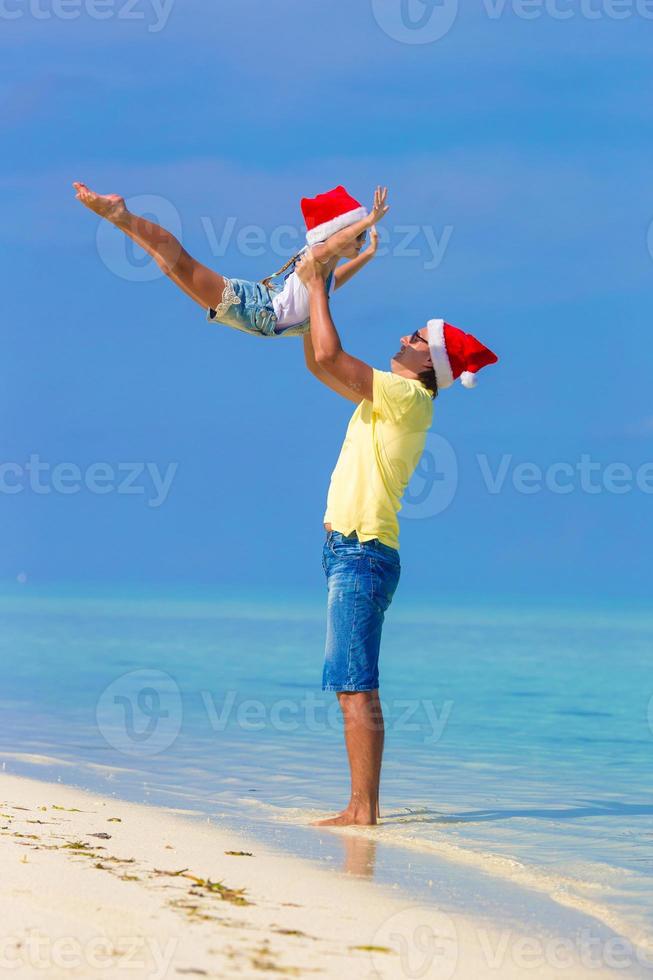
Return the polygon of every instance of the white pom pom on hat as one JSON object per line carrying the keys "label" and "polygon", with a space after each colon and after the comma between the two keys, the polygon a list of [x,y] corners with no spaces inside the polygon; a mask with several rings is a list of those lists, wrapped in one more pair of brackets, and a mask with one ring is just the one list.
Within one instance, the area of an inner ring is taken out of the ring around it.
{"label": "white pom pom on hat", "polygon": [[427,326],[430,353],[439,389],[450,387],[458,377],[465,388],[473,388],[477,385],[476,373],[483,367],[498,361],[498,357],[473,336],[447,323],[441,319],[431,319]]}

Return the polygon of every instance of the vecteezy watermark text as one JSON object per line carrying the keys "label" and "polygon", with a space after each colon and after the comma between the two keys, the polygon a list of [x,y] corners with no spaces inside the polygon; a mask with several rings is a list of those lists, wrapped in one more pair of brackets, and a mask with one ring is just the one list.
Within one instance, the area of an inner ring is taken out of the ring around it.
{"label": "vecteezy watermark text", "polygon": [[27,18],[39,21],[59,20],[64,21],[71,21],[86,17],[93,20],[104,21],[111,19],[145,24],[148,33],[158,33],[164,29],[170,16],[175,0],[0,0],[0,21],[5,20],[14,21]]}
{"label": "vecteezy watermark text", "polygon": [[[210,216],[202,215],[199,220],[210,254],[217,259],[234,252],[246,259],[269,256],[273,264],[281,265],[306,246],[305,230],[290,224],[282,224],[269,229],[257,224],[241,223],[238,217],[230,215],[218,224]],[[447,224],[437,227],[431,224],[418,223],[392,224],[377,224],[378,241],[376,257],[391,256],[395,259],[420,260],[424,271],[433,271],[441,265],[449,246],[454,230],[453,225]],[[108,222],[101,220],[97,226],[96,247],[101,260],[109,270],[122,279],[137,282],[152,281],[162,277],[164,273],[153,257],[146,253],[127,236]],[[129,197],[126,201],[128,209],[164,229],[178,239],[182,239],[182,222],[180,213],[171,201],[159,195],[143,194]]]}
{"label": "vecteezy watermark text", "polygon": [[[279,225],[269,233],[261,226],[253,224],[238,226],[238,219],[232,216],[227,219],[219,230],[211,219],[203,216],[200,220],[212,253],[216,257],[223,257],[232,244],[238,253],[246,257],[261,257],[267,253],[281,258],[290,257],[305,246],[305,232],[292,225]],[[423,267],[427,272],[437,268],[441,263],[453,233],[453,225],[444,225],[441,230],[427,224],[377,225],[379,242],[376,254],[379,258],[390,255],[394,258],[423,258]]]}
{"label": "vecteezy watermark text", "polygon": [[533,20],[546,16],[555,20],[563,21],[578,17],[591,21],[603,19],[616,20],[623,20],[638,16],[644,19],[653,20],[653,0],[483,0],[483,8],[490,19],[498,19],[507,11],[512,12],[518,19]]}
{"label": "vecteezy watermark text", "polygon": [[122,936],[111,939],[105,936],[92,937],[83,941],[75,936],[65,936],[53,937],[42,933],[35,929],[29,929],[26,933],[16,936],[3,936],[0,940],[0,970],[5,971],[10,975],[15,971],[29,969],[45,977],[54,972],[85,969],[87,976],[96,971],[99,976],[108,976],[109,969],[112,976],[133,976],[135,971],[148,980],[161,980],[168,975],[179,941],[176,937],[169,938],[163,946],[155,937],[139,936]]}
{"label": "vecteezy watermark text", "polygon": [[[302,698],[286,698],[276,699],[269,704],[258,699],[250,698],[239,700],[237,691],[229,689],[219,703],[210,691],[202,691],[201,696],[211,728],[216,732],[222,732],[232,723],[242,730],[256,732],[269,728],[275,731],[289,733],[301,730],[318,733],[342,727],[342,715],[338,702],[330,698],[318,697],[312,692],[307,692]],[[440,710],[430,698],[408,698],[389,701],[380,700],[387,727],[395,733],[421,733],[424,744],[434,744],[440,740],[453,708],[454,702],[450,700],[444,701]]]}
{"label": "vecteezy watermark text", "polygon": [[[505,453],[495,458],[485,453],[477,453],[472,457],[474,466],[473,476],[480,479],[481,488],[493,497],[509,491],[526,497],[544,493],[562,496],[578,493],[594,496],[604,494],[619,496],[637,492],[653,496],[653,461],[645,460],[635,467],[623,461],[602,462],[594,459],[590,453],[581,453],[576,460],[557,460],[544,464],[530,460],[519,460],[511,453]],[[429,432],[419,459],[405,493],[401,514],[404,519],[419,520],[434,517],[446,510],[454,500],[458,491],[460,466],[458,455],[449,441],[438,433]]]}
{"label": "vecteezy watermark text", "polygon": [[72,462],[59,462],[54,464],[42,460],[39,454],[31,454],[26,462],[8,461],[0,462],[0,495],[14,495],[27,492],[42,496],[53,494],[74,495],[84,491],[97,495],[115,494],[144,496],[148,507],[157,508],[163,505],[168,498],[179,464],[171,461],[162,470],[158,464],[150,461],[109,463],[105,462],[94,462],[83,468]]}
{"label": "vecteezy watermark text", "polygon": [[[468,932],[465,941],[467,948],[476,947],[481,961],[497,978],[516,969],[526,977],[530,971],[546,971],[547,975],[573,978],[581,968],[603,974],[606,970],[623,971],[639,966],[649,969],[653,963],[650,936],[644,934],[635,942],[615,934],[610,936],[609,930],[602,934],[589,927],[579,928],[570,936],[529,935],[509,929],[491,931],[478,925]],[[373,965],[384,973],[388,966],[388,953],[396,953],[399,961],[393,961],[393,976],[409,978],[433,978],[437,980],[451,980],[458,967],[461,950],[455,921],[441,910],[432,906],[407,906],[385,919],[372,937],[369,948]]]}
{"label": "vecteezy watermark text", "polygon": [[[124,754],[150,756],[158,754],[170,747],[181,732],[184,712],[181,688],[168,672],[152,668],[128,671],[115,678],[100,694],[96,707],[96,718],[99,730],[110,745]],[[243,698],[236,689],[228,689],[219,695],[207,690],[184,692],[184,700],[201,704],[207,728],[218,735],[233,727],[247,733],[258,733],[268,730],[280,733],[303,731],[318,734],[343,728],[342,714],[336,698],[308,691],[298,698],[276,698],[265,701],[252,697]],[[406,733],[419,737],[423,744],[434,745],[441,739],[454,707],[454,701],[446,700],[439,706],[429,698],[406,698],[381,701],[386,728],[394,733]]]}
{"label": "vecteezy watermark text", "polygon": [[513,454],[503,454],[494,466],[486,454],[477,454],[476,459],[487,492],[499,495],[508,482],[516,492],[526,495],[537,494],[545,490],[553,494],[566,495],[579,490],[583,493],[593,495],[604,493],[618,495],[630,493],[635,489],[642,493],[653,494],[653,461],[648,461],[635,468],[624,462],[618,461],[603,463],[592,459],[591,454],[582,454],[576,462],[561,461],[553,462],[544,467],[534,462],[527,461],[515,463]]}
{"label": "vecteezy watermark text", "polygon": [[[653,20],[653,0],[479,0],[477,10],[491,21],[498,21],[509,13],[518,20],[531,21],[546,18],[557,21],[579,19],[592,22],[602,20],[622,21],[637,17],[646,20]],[[459,10],[459,0],[371,0],[373,16],[381,29],[388,37],[403,44],[416,45],[431,44],[445,37],[456,23]]]}

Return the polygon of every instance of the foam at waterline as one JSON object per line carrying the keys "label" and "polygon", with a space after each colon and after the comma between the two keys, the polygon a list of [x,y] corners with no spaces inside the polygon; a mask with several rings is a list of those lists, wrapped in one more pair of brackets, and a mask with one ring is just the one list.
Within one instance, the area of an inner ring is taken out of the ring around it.
{"label": "foam at waterline", "polygon": [[[557,904],[593,918],[630,942],[646,956],[648,962],[653,962],[653,935],[644,928],[638,929],[635,925],[595,898],[586,896],[577,892],[610,894],[611,885],[560,874],[525,864],[517,859],[461,846],[444,839],[433,841],[394,832],[394,828],[401,825],[401,819],[419,817],[419,812],[402,808],[400,812],[384,818],[374,827],[328,827],[329,832],[366,838],[376,842],[436,856],[459,866],[463,865],[519,886],[539,892]],[[277,822],[305,826],[312,821],[333,814],[321,810],[294,807],[282,808],[251,798],[242,798],[238,802],[265,812],[267,817]],[[626,869],[614,869],[609,866],[602,866],[625,876],[630,873]]]}
{"label": "foam at waterline", "polygon": [[58,766],[79,769],[84,769],[111,774],[118,773],[123,773],[131,775],[138,772],[137,770],[113,765],[109,765],[83,760],[73,760],[58,756],[53,756],[27,752],[13,752],[1,750],[0,755],[0,760],[4,759],[37,766]]}
{"label": "foam at waterline", "polygon": [[75,767],[76,763],[62,758],[34,753],[26,753],[3,751],[0,754],[0,759],[6,759],[24,762],[33,765],[42,766],[57,765]]}

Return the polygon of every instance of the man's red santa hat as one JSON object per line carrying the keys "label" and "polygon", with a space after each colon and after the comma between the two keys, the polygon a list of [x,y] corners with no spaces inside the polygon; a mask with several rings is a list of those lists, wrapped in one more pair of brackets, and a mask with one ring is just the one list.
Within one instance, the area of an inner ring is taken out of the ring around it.
{"label": "man's red santa hat", "polygon": [[474,337],[440,319],[432,319],[427,325],[429,348],[439,390],[450,387],[458,377],[464,387],[471,388],[476,386],[476,373],[485,366],[497,362],[498,357]]}
{"label": "man's red santa hat", "polygon": [[301,207],[307,226],[307,242],[309,246],[323,242],[332,235],[366,217],[368,213],[367,209],[352,197],[348,193],[342,185],[314,198],[302,198]]}

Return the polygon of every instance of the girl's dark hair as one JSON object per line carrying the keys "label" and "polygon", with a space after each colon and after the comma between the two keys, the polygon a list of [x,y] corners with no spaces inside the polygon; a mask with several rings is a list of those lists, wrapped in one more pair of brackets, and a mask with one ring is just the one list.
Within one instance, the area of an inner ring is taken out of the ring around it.
{"label": "girl's dark hair", "polygon": [[276,288],[273,283],[273,280],[277,278],[287,271],[300,257],[302,253],[300,251],[294,255],[275,273],[261,280],[262,285],[266,286],[268,289],[275,290]]}
{"label": "girl's dark hair", "polygon": [[433,400],[438,396],[438,386],[435,372],[432,366],[425,369],[416,377],[425,387],[431,391]]}

